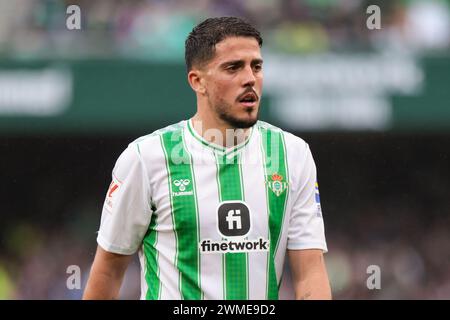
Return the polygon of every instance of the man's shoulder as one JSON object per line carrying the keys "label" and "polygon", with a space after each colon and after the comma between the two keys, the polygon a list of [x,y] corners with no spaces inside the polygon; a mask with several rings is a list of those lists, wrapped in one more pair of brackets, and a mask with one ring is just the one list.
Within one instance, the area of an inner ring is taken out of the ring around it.
{"label": "man's shoulder", "polygon": [[257,128],[261,130],[267,130],[278,133],[282,134],[283,137],[285,142],[286,146],[291,146],[295,148],[307,148],[308,146],[307,142],[300,137],[292,133],[269,123],[259,120],[257,123]]}
{"label": "man's shoulder", "polygon": [[159,139],[160,136],[165,133],[175,131],[181,130],[185,125],[186,120],[184,120],[177,123],[173,124],[167,126],[154,131],[152,133],[139,137],[129,144],[143,143],[141,142],[143,142],[147,140],[155,139]]}
{"label": "man's shoulder", "polygon": [[133,141],[129,143],[122,153],[119,159],[122,158],[130,159],[130,161],[137,161],[141,158],[153,160],[158,159],[160,153],[154,151],[159,149],[161,145],[161,136],[166,133],[181,130],[185,124],[185,121],[180,121],[180,122],[173,124],[157,130],[149,134],[139,137]]}
{"label": "man's shoulder", "polygon": [[129,146],[132,147],[136,148],[140,150],[149,146],[160,143],[160,137],[164,134],[169,132],[178,131],[183,129],[185,125],[186,120],[184,120],[177,123],[173,124],[167,126],[154,131],[152,133],[139,137],[130,143]]}

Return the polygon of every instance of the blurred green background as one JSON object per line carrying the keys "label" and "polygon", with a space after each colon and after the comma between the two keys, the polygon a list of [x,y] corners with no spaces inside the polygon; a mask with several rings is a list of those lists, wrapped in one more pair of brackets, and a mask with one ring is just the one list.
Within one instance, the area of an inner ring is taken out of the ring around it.
{"label": "blurred green background", "polygon": [[[263,35],[264,83],[261,118],[298,135],[310,144],[317,164],[329,251],[325,256],[335,299],[450,299],[450,0],[373,1],[353,0],[260,0],[240,1],[196,0],[178,1],[134,0],[59,1],[41,0],[0,1],[0,166],[3,185],[0,194],[0,299],[80,299],[96,247],[95,241],[103,202],[115,160],[129,142],[168,124],[189,118],[195,111],[195,97],[187,83],[184,62],[184,41],[193,26],[207,17],[233,15],[244,17],[260,29]],[[139,266],[135,260],[128,270],[121,293],[123,299],[139,298]],[[81,30],[67,30],[67,7],[74,3],[81,8]],[[67,268],[70,264],[80,266],[82,279],[81,289],[67,289]],[[369,30],[366,25],[368,5],[379,5],[381,12],[381,29]],[[369,290],[366,285],[370,264],[381,268],[381,290]],[[292,297],[288,272],[280,296],[286,299]]]}

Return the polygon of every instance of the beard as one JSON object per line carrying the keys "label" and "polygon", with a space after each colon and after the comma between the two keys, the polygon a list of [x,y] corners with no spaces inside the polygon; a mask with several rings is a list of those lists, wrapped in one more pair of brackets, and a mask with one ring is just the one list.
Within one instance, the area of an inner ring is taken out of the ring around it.
{"label": "beard", "polygon": [[232,106],[224,101],[220,101],[216,104],[210,104],[219,118],[220,119],[225,122],[230,126],[237,129],[246,129],[251,127],[258,121],[259,108],[258,108],[255,116],[250,115],[253,113],[253,109],[247,111],[248,117],[240,118],[231,112]]}

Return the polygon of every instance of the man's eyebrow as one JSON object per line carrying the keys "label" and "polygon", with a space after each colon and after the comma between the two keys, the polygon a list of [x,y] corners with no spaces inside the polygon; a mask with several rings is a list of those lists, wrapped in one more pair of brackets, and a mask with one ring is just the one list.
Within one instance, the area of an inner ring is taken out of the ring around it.
{"label": "man's eyebrow", "polygon": [[219,65],[222,67],[226,67],[232,65],[240,65],[244,64],[244,61],[242,60],[230,60],[232,61],[227,61],[222,63],[222,64]]}
{"label": "man's eyebrow", "polygon": [[[219,65],[222,67],[226,67],[232,65],[243,65],[245,63],[244,60],[232,60],[230,61],[226,61]],[[260,64],[264,63],[262,59],[254,59],[251,61],[251,65]]]}
{"label": "man's eyebrow", "polygon": [[259,64],[263,64],[263,59],[253,59],[251,63],[252,65]]}

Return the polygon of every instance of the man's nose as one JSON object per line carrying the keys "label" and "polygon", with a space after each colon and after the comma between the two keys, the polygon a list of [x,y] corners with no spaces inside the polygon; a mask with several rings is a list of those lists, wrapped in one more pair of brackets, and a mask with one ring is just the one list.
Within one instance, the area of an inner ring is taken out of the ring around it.
{"label": "man's nose", "polygon": [[253,87],[255,85],[256,81],[256,77],[253,69],[250,65],[243,70],[243,86],[249,86]]}

